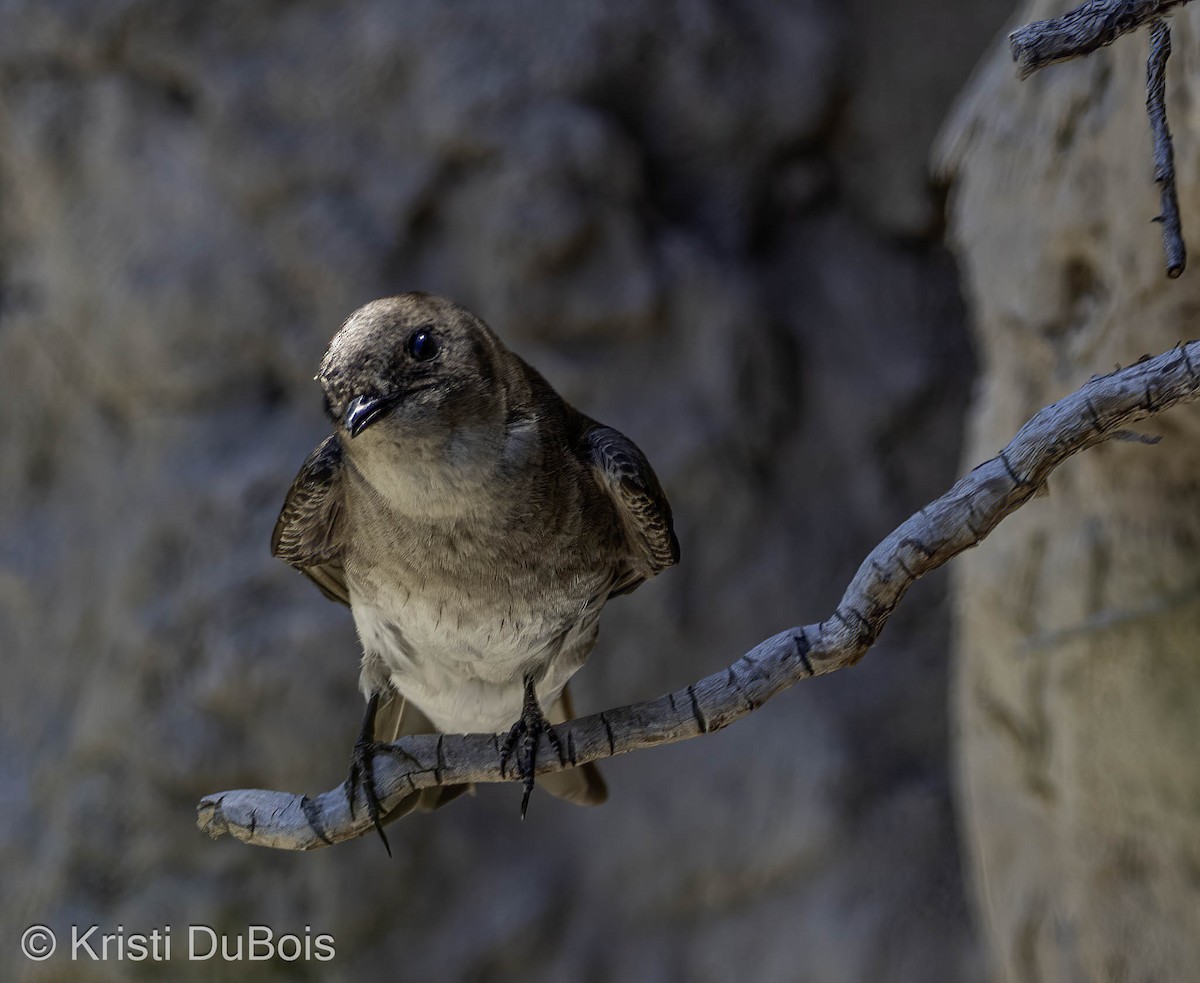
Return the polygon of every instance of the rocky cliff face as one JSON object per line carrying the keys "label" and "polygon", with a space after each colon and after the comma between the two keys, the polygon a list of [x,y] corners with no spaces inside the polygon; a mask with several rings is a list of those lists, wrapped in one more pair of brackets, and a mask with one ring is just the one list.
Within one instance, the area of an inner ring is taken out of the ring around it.
{"label": "rocky cliff face", "polygon": [[[1200,964],[1200,774],[1195,766],[1200,665],[1195,656],[1200,614],[1196,557],[1200,413],[1187,406],[1146,427],[1164,438],[1156,447],[1113,443],[1072,459],[1050,482],[1048,498],[1031,503],[955,568],[958,627],[955,696],[965,849],[974,877],[979,913],[1005,980],[1189,981]],[[1194,265],[1179,281],[1167,281],[1155,215],[1159,213],[1144,106],[1147,39],[1143,32],[1083,61],[1057,66],[1020,84],[1000,46],[965,97],[943,141],[945,165],[957,172],[951,223],[975,317],[982,372],[969,429],[967,461],[989,457],[1028,415],[1098,373],[1197,336],[1200,284]],[[1200,135],[1194,114],[1200,67],[1195,56],[1200,14],[1189,8],[1173,19],[1174,49],[1167,84],[1184,226],[1194,251],[1200,234]],[[1060,6],[1041,2],[1024,6],[1021,21],[1052,16]]]}
{"label": "rocky cliff face", "polygon": [[[825,617],[867,547],[954,477],[971,364],[953,267],[938,244],[940,204],[927,193],[923,164],[936,125],[1007,4],[780,2],[454,3],[38,3],[5,3],[0,23],[0,631],[8,680],[0,693],[0,868],[5,872],[0,937],[14,941],[29,922],[136,930],[201,923],[235,936],[252,924],[333,933],[338,954],[328,978],[775,980],[973,980],[980,964],[961,889],[946,762],[947,609],[940,577],[916,590],[862,668],[801,686],[728,732],[609,763],[610,804],[589,812],[540,797],[520,824],[516,789],[503,787],[393,827],[394,862],[372,838],[312,856],[279,855],[201,838],[192,825],[201,793],[247,785],[322,791],[343,778],[358,721],[357,648],[350,617],[267,553],[269,530],[296,467],[325,430],[312,373],[339,320],[366,299],[409,288],[440,291],[475,309],[579,407],[628,433],[648,452],[674,503],[685,564],[606,611],[600,647],[576,684],[581,711],[648,697],[716,669],[775,630]],[[63,956],[28,964],[5,942],[6,975],[59,979]],[[247,967],[176,963],[170,977],[245,978]],[[131,966],[74,963],[72,979],[124,978]],[[296,967],[271,962],[255,978],[290,977]]]}

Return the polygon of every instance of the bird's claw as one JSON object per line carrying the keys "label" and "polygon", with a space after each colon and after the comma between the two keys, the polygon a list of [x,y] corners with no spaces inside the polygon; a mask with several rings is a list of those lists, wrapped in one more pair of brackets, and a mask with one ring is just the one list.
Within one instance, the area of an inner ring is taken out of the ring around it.
{"label": "bird's claw", "polygon": [[524,788],[521,805],[521,819],[525,818],[535,779],[537,751],[543,733],[547,736],[559,759],[563,761],[563,751],[558,737],[542,711],[538,702],[532,680],[526,680],[522,715],[513,726],[506,737],[500,752],[501,773],[507,773],[509,760],[516,754],[516,769],[522,780]]}
{"label": "bird's claw", "polygon": [[367,808],[367,812],[384,845],[389,857],[392,856],[389,843],[383,828],[382,821],[383,813],[374,782],[373,763],[374,756],[383,746],[360,737],[353,750],[349,774],[344,784],[351,817],[355,819],[356,801],[359,788],[362,789]]}

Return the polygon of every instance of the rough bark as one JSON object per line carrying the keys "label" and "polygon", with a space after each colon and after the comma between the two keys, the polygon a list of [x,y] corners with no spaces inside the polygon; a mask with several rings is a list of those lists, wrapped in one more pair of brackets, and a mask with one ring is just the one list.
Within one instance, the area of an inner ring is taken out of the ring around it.
{"label": "rough bark", "polygon": [[1191,0],[1090,0],[1061,15],[1025,24],[1010,35],[1009,41],[1013,59],[1017,62],[1019,77],[1023,79],[1044,67],[1091,53],[1183,6]]}

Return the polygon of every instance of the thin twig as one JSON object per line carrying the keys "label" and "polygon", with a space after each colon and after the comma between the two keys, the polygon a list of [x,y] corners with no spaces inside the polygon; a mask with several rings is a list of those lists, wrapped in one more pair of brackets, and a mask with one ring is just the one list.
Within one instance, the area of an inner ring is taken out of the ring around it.
{"label": "thin twig", "polygon": [[[866,653],[913,582],[984,539],[1001,520],[1035,496],[1057,466],[1075,453],[1122,434],[1129,424],[1200,396],[1200,342],[1192,342],[1103,377],[1095,377],[1075,393],[1038,412],[997,456],[960,479],[949,492],[911,517],[879,544],[863,562],[831,618],[819,624],[790,629],[764,641],[724,670],[657,699],[566,722],[554,728],[561,746],[571,748],[570,763],[579,764],[659,744],[680,741],[719,730],[761,707],[771,697],[799,681],[852,665]],[[277,791],[237,790],[206,796],[198,805],[198,827],[215,837],[226,832],[247,843],[296,850],[312,849],[360,836],[373,828],[362,802],[352,815],[342,785],[315,798]],[[417,735],[396,742],[404,754],[375,757],[375,784],[385,811],[418,788],[520,779],[502,774],[496,735]],[[556,754],[539,754],[539,775],[559,770],[563,765]]]}
{"label": "thin twig", "polygon": [[1166,76],[1166,65],[1172,49],[1169,24],[1161,18],[1150,23],[1151,45],[1147,66],[1147,108],[1153,139],[1155,170],[1155,181],[1160,185],[1161,201],[1161,214],[1156,220],[1161,222],[1164,248],[1167,260],[1167,275],[1175,279],[1182,273],[1186,264],[1186,248],[1183,240],[1175,178],[1173,146],[1167,119],[1165,100]]}
{"label": "thin twig", "polygon": [[1013,58],[1018,66],[1018,75],[1022,79],[1051,64],[1087,55],[1111,43],[1121,36],[1159,18],[1191,0],[1089,0],[1080,6],[1059,17],[1030,23],[1012,32],[1009,37]]}

